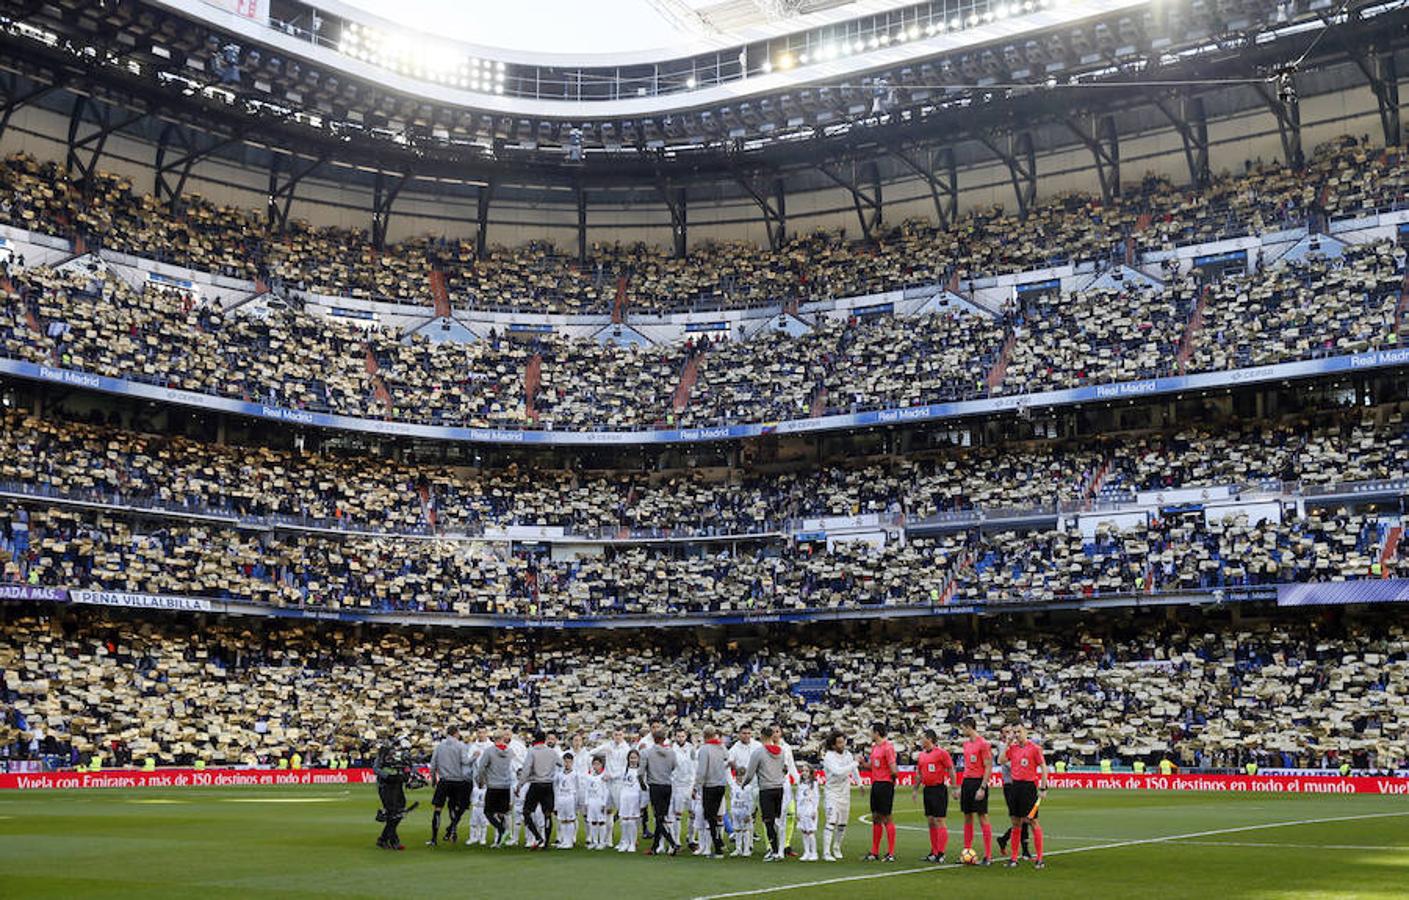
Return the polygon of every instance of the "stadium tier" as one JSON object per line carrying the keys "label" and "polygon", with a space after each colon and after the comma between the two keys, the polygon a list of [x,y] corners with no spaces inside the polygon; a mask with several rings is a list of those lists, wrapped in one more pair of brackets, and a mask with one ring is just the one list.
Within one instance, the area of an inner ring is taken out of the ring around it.
{"label": "stadium tier", "polygon": [[1211,283],[1199,271],[1165,283],[1146,276],[1125,286],[1021,298],[999,316],[962,308],[912,318],[891,315],[822,320],[796,337],[777,330],[746,341],[694,341],[641,349],[553,335],[490,331],[482,341],[441,342],[278,308],[251,316],[193,303],[189,293],[149,284],[141,293],[98,264],[10,270],[5,307],[0,313],[0,345],[10,358],[280,407],[434,424],[580,430],[773,422],[840,412],[911,407],[943,401],[1132,382],[1178,373],[1222,371],[1399,347],[1404,252],[1389,242],[1330,247]]}
{"label": "stadium tier", "polygon": [[497,248],[485,259],[477,259],[474,242],[426,236],[383,249],[372,246],[366,232],[313,227],[296,221],[277,240],[266,237],[266,223],[254,213],[190,197],[177,217],[150,195],[137,194],[131,179],[97,173],[92,183],[77,186],[61,164],[11,156],[0,174],[0,221],[64,237],[80,235],[87,245],[245,279],[260,279],[317,294],[433,305],[430,272],[442,272],[455,307],[550,313],[606,313],[616,303],[620,279],[627,309],[647,313],[715,307],[726,309],[879,293],[958,277],[973,279],[1090,260],[1123,260],[1127,254],[1304,226],[1310,217],[1346,218],[1398,204],[1404,197],[1406,172],[1401,150],[1365,147],[1349,137],[1326,143],[1300,172],[1271,163],[1192,192],[1152,177],[1111,203],[1082,195],[1063,196],[1030,211],[1023,222],[999,208],[976,211],[946,229],[911,221],[861,243],[832,232],[806,235],[775,252],[737,241],[706,246],[680,261],[646,245],[595,245],[586,261],[539,242],[519,249]]}
{"label": "stadium tier", "polygon": [[[298,751],[310,766],[336,756],[369,763],[386,731],[412,734],[423,757],[446,716],[470,722],[529,712],[566,742],[649,719],[715,724],[731,735],[752,722],[781,721],[799,756],[820,757],[825,736],[835,729],[863,747],[868,723],[883,716],[899,734],[914,734],[938,717],[1022,718],[1042,733],[1052,761],[1094,765],[1099,759],[1153,762],[1168,751],[1182,767],[1241,768],[1249,759],[1271,768],[1335,769],[1344,758],[1360,769],[1404,769],[1409,741],[1404,707],[1409,676],[1409,635],[1402,615],[1333,625],[1296,616],[1239,628],[1216,615],[1145,624],[1092,622],[1007,636],[1003,630],[917,632],[898,645],[892,636],[799,634],[724,648],[686,638],[638,646],[634,639],[501,635],[471,637],[272,623],[197,625],[179,618],[145,619],[78,611],[50,618],[9,612],[0,646],[10,719],[0,737],[12,753],[34,740],[42,751],[80,761],[98,753],[109,765],[156,756],[165,764],[265,764]],[[368,704],[374,692],[395,699],[390,705]]]}

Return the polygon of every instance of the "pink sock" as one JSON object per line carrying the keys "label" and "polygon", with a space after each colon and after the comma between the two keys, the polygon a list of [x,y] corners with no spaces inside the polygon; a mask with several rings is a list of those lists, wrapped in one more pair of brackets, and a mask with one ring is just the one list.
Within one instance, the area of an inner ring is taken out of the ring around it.
{"label": "pink sock", "polygon": [[964,849],[971,849],[973,845],[974,831],[973,821],[966,819],[964,827]]}
{"label": "pink sock", "polygon": [[990,823],[982,823],[981,828],[984,846],[984,858],[991,858],[992,854],[992,827]]}
{"label": "pink sock", "polygon": [[887,840],[888,852],[890,855],[894,855],[896,844],[896,839],[897,831],[896,826],[893,822],[887,822],[885,827]]}
{"label": "pink sock", "polygon": [[879,852],[883,827],[880,823],[873,823],[872,828],[872,855],[878,855]]}
{"label": "pink sock", "polygon": [[1037,860],[1042,862],[1043,856],[1043,833],[1039,824],[1035,820],[1031,824],[1031,835],[1033,840]]}

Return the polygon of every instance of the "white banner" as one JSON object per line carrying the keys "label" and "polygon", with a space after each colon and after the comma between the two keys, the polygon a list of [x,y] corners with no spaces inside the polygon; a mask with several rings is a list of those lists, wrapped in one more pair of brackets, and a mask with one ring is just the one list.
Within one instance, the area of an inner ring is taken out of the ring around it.
{"label": "white banner", "polygon": [[211,611],[215,608],[210,600],[199,598],[98,591],[74,590],[69,592],[70,600],[77,603],[147,609],[157,609],[183,611]]}
{"label": "white banner", "polygon": [[267,26],[269,19],[269,0],[207,0],[213,5],[229,13]]}

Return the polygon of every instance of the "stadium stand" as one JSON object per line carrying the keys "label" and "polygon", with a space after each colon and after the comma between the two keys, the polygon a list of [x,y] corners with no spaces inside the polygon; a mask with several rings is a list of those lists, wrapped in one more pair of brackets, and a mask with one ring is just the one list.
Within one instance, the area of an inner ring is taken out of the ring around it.
{"label": "stadium stand", "polygon": [[[745,342],[639,349],[562,336],[491,333],[484,341],[433,343],[419,335],[402,342],[396,332],[278,309],[257,317],[192,306],[189,298],[156,289],[137,293],[110,273],[37,269],[12,272],[0,323],[0,344],[7,356],[286,407],[418,422],[569,429],[655,427],[673,419],[677,374],[697,355],[697,379],[678,421],[688,425],[797,419],[816,415],[1148,378],[1171,373],[1220,370],[1400,346],[1399,311],[1404,253],[1386,244],[1369,244],[1335,257],[1314,256],[1197,286],[1189,280],[1159,290],[1093,291],[1028,304],[1007,322],[968,312],[934,314],[918,320],[892,316],[826,321],[797,338],[775,330]],[[1205,338],[1180,354],[1181,339],[1197,302]],[[527,408],[526,372],[535,358],[541,373],[532,417]],[[1002,380],[988,382],[999,357],[1005,357]]]}
{"label": "stadium stand", "polygon": [[[0,726],[0,752],[16,759],[56,753],[79,763],[98,753],[109,763],[157,757],[162,763],[267,764],[298,751],[309,764],[335,756],[365,762],[388,730],[428,741],[448,714],[469,721],[528,716],[563,735],[598,734],[652,717],[716,724],[731,734],[739,724],[779,720],[799,753],[817,754],[822,737],[834,727],[861,743],[860,723],[884,714],[897,734],[909,735],[950,711],[982,711],[987,719],[1021,715],[1042,732],[1050,758],[1070,763],[1157,758],[1168,749],[1183,767],[1233,768],[1253,759],[1265,767],[1335,768],[1343,758],[1361,769],[1404,768],[1409,738],[1403,706],[1409,672],[1409,633],[1401,615],[1339,623],[1283,618],[1240,626],[1193,615],[1161,623],[1086,622],[1004,638],[1002,631],[918,633],[899,645],[883,636],[798,634],[722,648],[664,636],[646,646],[608,637],[447,634],[300,624],[195,623],[179,617],[139,618],[86,611],[52,616],[7,612],[0,642],[4,719]],[[369,705],[373,693],[396,701]]]}
{"label": "stadium stand", "polygon": [[283,239],[264,238],[265,224],[251,211],[218,207],[198,197],[187,197],[178,217],[149,195],[136,195],[131,180],[104,174],[88,189],[75,185],[60,164],[11,155],[0,174],[0,221],[62,236],[82,235],[87,245],[327,295],[388,299],[430,306],[429,272],[444,271],[451,294],[460,306],[558,313],[607,312],[620,277],[626,281],[630,309],[646,312],[705,307],[741,308],[815,298],[853,296],[946,280],[951,274],[979,278],[1073,261],[1123,259],[1128,238],[1138,250],[1160,249],[1306,224],[1312,213],[1329,218],[1392,205],[1403,199],[1406,174],[1401,149],[1379,150],[1346,136],[1317,148],[1303,173],[1275,164],[1250,166],[1248,172],[1218,179],[1206,190],[1190,191],[1151,177],[1111,205],[1078,195],[1062,196],[1032,210],[1024,222],[1000,209],[980,210],[947,229],[909,221],[864,243],[835,234],[804,235],[777,252],[737,242],[701,246],[688,260],[673,259],[648,246],[597,246],[584,264],[541,242],[516,250],[498,248],[485,260],[475,260],[475,246],[455,239],[425,237],[405,241],[383,252],[373,249],[366,232],[315,228],[294,221]]}
{"label": "stadium stand", "polygon": [[728,469],[634,474],[611,470],[584,472],[513,467],[495,471],[219,445],[98,425],[0,413],[0,481],[9,489],[54,499],[134,506],[150,512],[244,517],[337,530],[372,530],[387,534],[482,533],[485,526],[535,525],[564,526],[582,535],[622,528],[641,533],[714,536],[758,534],[803,517],[903,514],[913,521],[962,510],[1039,509],[1098,498],[1114,504],[1136,492],[1284,482],[1306,488],[1401,477],[1409,450],[1403,416],[1397,407],[1366,415],[1354,412],[1164,432],[1139,432],[1090,440],[1036,441],[993,447],[954,447],[913,454],[897,460],[755,472]]}

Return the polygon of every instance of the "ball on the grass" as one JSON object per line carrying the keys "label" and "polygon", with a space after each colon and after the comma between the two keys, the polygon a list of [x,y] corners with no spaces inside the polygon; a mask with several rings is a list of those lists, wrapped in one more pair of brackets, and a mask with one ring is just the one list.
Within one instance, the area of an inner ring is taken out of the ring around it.
{"label": "ball on the grass", "polygon": [[978,856],[975,850],[971,848],[964,848],[960,855],[961,862],[965,865],[975,865],[978,860]]}

